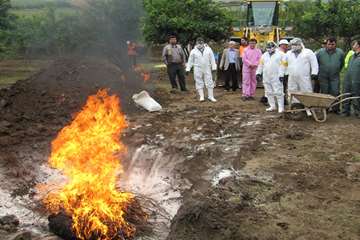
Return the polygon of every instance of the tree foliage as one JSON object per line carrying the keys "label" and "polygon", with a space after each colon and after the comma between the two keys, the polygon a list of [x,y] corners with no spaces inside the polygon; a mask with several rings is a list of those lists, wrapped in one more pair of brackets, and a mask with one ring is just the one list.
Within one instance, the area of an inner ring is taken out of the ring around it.
{"label": "tree foliage", "polygon": [[9,12],[8,12],[11,6],[10,4],[10,0],[0,0],[0,30],[4,30],[3,29],[8,27],[9,25]]}
{"label": "tree foliage", "polygon": [[10,2],[10,0],[0,0],[0,55],[4,54],[7,50],[9,43],[11,40],[11,36],[10,32],[11,27],[11,23],[14,17],[14,16],[9,13],[10,7],[11,7]]}
{"label": "tree foliage", "polygon": [[[135,0],[131,1],[125,0],[85,0],[81,5],[74,7],[74,11],[69,13],[59,12],[57,6],[52,4],[48,5],[39,13],[32,15],[19,16],[13,20],[11,24],[12,28],[7,33],[6,44],[1,45],[5,51],[0,52],[0,56],[11,56],[18,54],[27,56],[40,55],[52,55],[61,56],[70,53],[72,54],[77,53],[85,54],[92,53],[115,53],[119,55],[119,51],[126,51],[126,40],[134,40],[138,38],[140,34],[139,26],[140,16],[142,13],[142,4],[141,0]],[[5,42],[4,38],[0,38],[0,44]]]}
{"label": "tree foliage", "polygon": [[200,36],[208,40],[212,40],[216,41],[226,39],[231,33],[231,27],[233,20],[232,16],[226,9],[222,8],[218,4],[211,0],[179,0],[175,1],[161,0],[144,0],[144,7],[146,14],[145,18],[143,20],[143,31],[145,39],[150,42],[157,43],[161,43],[165,42],[169,34],[176,34],[182,43],[186,43],[195,39]]}
{"label": "tree foliage", "polygon": [[358,0],[340,0],[320,1],[322,0],[312,1],[308,0],[305,2],[300,2],[290,1],[287,5],[286,12],[288,15],[288,23],[293,26],[294,26],[295,34],[307,39],[311,39],[321,42],[325,37],[332,36],[344,39],[347,44],[351,41],[352,37],[360,34],[360,5]]}

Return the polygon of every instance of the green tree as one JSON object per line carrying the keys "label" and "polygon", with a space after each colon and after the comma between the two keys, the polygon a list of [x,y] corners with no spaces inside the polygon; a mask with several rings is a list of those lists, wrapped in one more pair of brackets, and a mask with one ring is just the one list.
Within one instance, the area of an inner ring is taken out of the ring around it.
{"label": "green tree", "polygon": [[0,0],[0,30],[2,30],[9,27],[9,10],[11,6],[10,4],[10,0]]}
{"label": "green tree", "polygon": [[[126,0],[86,0],[81,7],[75,8],[69,13],[58,12],[58,7],[53,4],[48,4],[39,14],[19,16],[11,23],[12,27],[7,33],[7,43],[4,49],[11,52],[26,56],[49,55],[62,56],[69,53],[92,54],[105,54],[112,58],[126,57],[126,40],[137,40],[140,35],[140,17],[142,13],[142,0],[136,0],[130,1]],[[119,64],[124,60],[118,59]]]}
{"label": "green tree", "polygon": [[217,41],[225,39],[231,35],[231,29],[233,18],[229,11],[223,8],[217,3],[211,0],[179,0],[175,1],[161,0],[144,0],[144,7],[146,14],[143,20],[143,31],[145,39],[150,42],[157,43],[163,43],[169,34],[176,34],[182,43],[187,43],[195,39],[200,36],[208,40],[212,40]]}
{"label": "green tree", "polygon": [[360,24],[360,5],[358,0],[340,0],[320,1],[322,0],[313,1],[307,0],[305,3],[292,1],[286,4],[287,23],[294,27],[294,34],[307,39],[311,39],[320,42],[325,38],[329,36],[333,36],[344,39],[347,46],[353,37],[360,34],[360,28],[358,27]]}
{"label": "green tree", "polygon": [[10,32],[11,27],[11,23],[14,18],[14,16],[9,13],[10,7],[11,9],[10,0],[0,0],[0,58],[4,57],[3,56],[8,54],[8,47],[11,41],[11,30]]}

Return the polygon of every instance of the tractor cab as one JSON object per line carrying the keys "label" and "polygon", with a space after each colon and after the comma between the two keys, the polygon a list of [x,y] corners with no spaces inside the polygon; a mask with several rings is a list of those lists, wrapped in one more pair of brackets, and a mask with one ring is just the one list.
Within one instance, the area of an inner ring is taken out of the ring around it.
{"label": "tractor cab", "polygon": [[249,0],[245,2],[246,6],[246,23],[241,28],[235,29],[233,34],[232,39],[237,39],[245,37],[249,39],[255,38],[257,41],[263,48],[266,42],[271,41],[278,42],[281,38],[285,36],[285,32],[281,31],[279,27],[279,22],[280,0]]}
{"label": "tractor cab", "polygon": [[279,16],[279,2],[277,1],[250,1],[246,4],[248,4],[247,11],[247,27],[267,27],[278,26]]}

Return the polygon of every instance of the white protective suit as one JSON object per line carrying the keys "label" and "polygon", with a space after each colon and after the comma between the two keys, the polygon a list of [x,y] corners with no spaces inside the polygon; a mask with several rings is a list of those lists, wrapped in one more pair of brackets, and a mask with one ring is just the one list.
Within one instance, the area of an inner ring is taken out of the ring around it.
{"label": "white protective suit", "polygon": [[281,77],[281,73],[280,69],[282,65],[286,54],[278,50],[277,50],[272,54],[268,53],[270,52],[265,52],[262,56],[259,63],[256,74],[263,74],[263,81],[265,92],[265,96],[267,97],[270,107],[266,110],[269,111],[276,110],[275,96],[278,104],[278,110],[280,113],[284,111],[284,92],[283,83],[278,79]]}
{"label": "white protective suit", "polygon": [[208,91],[208,99],[214,102],[216,101],[214,98],[213,93],[214,83],[212,77],[212,70],[215,71],[217,67],[212,49],[206,45],[205,46],[203,53],[196,47],[191,51],[189,57],[186,69],[188,73],[194,66],[194,76],[196,88],[200,96],[200,101],[204,101],[204,94],[203,90],[205,85]]}
{"label": "white protective suit", "polygon": [[288,86],[288,92],[294,91],[309,92],[313,92],[312,84],[311,79],[311,75],[318,75],[319,67],[317,59],[315,54],[311,49],[303,48],[300,53],[296,57],[296,55],[292,50],[287,52],[285,56],[284,66],[281,71],[282,71],[281,75],[284,75],[286,71],[289,75]]}

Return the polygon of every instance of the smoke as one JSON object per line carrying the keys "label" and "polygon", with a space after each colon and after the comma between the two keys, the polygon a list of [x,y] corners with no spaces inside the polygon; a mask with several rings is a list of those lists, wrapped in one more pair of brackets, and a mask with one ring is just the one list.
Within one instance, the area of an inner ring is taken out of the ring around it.
{"label": "smoke", "polygon": [[[26,19],[22,23],[29,26],[25,28],[27,38],[25,38],[25,46],[28,57],[36,59],[44,55],[52,59],[80,58],[83,59],[89,58],[101,61],[106,60],[116,66],[119,70],[118,79],[101,79],[104,83],[101,87],[119,89],[119,86],[114,86],[114,82],[118,83],[125,93],[118,93],[127,97],[127,103],[131,100],[130,98],[133,94],[145,89],[143,74],[134,70],[143,68],[134,68],[132,59],[129,58],[127,41],[139,43],[142,38],[140,27],[141,18],[144,13],[142,0],[69,0],[71,8],[60,8],[54,5],[44,9],[45,13],[37,16],[38,20]],[[145,54],[145,48],[138,48],[137,63],[146,63],[148,58]],[[152,88],[147,82],[146,89]],[[70,68],[67,72],[73,72]]]}
{"label": "smoke", "polygon": [[74,5],[72,6],[81,7],[86,7],[88,6],[87,1],[88,0],[70,0],[70,4]]}
{"label": "smoke", "polygon": [[46,7],[37,6],[42,9],[41,14],[35,14],[30,16],[24,15],[20,16],[17,22],[17,31],[16,36],[19,36],[17,40],[17,48],[26,55],[30,57],[38,57],[42,55],[51,56],[65,56],[70,54],[87,55],[92,55],[102,53],[108,55],[115,55],[122,58],[126,55],[127,48],[126,41],[136,41],[141,39],[140,20],[143,14],[142,0],[69,0],[68,8],[61,5],[51,4]]}
{"label": "smoke", "polygon": [[89,36],[87,43],[89,47],[88,51],[84,51],[87,53],[92,50],[101,51],[115,63],[118,65],[123,62],[127,54],[127,40],[134,41],[139,40],[141,35],[140,30],[140,19],[143,13],[141,0],[135,0],[131,1],[125,0],[110,0],[106,1],[102,0],[75,0],[75,5],[80,6],[81,26],[84,28],[83,33]]}
{"label": "smoke", "polygon": [[[86,29],[84,32],[90,33],[88,45],[89,47],[82,53],[86,55],[99,55],[106,58],[123,72],[123,76],[126,80],[124,86],[131,94],[144,88],[144,82],[143,78],[139,72],[135,72],[132,60],[128,55],[128,41],[139,43],[141,37],[140,24],[140,20],[144,12],[141,0],[106,0],[75,0],[73,3],[80,7],[81,15],[81,25]],[[142,56],[142,61],[146,60],[147,56]],[[141,57],[141,51],[137,50],[139,57]],[[136,60],[139,64],[139,59]]]}

